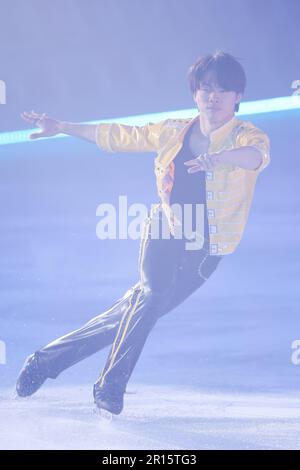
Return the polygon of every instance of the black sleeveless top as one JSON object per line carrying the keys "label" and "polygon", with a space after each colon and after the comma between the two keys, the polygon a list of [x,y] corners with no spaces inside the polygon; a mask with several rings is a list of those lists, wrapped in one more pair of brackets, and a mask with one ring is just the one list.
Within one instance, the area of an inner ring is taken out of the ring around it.
{"label": "black sleeveless top", "polygon": [[[192,209],[192,229],[196,230],[195,216],[196,218],[196,211],[195,204],[204,204],[204,219],[205,237],[208,238],[208,225],[206,199],[206,175],[205,171],[200,171],[193,173],[188,173],[187,171],[189,167],[183,164],[184,162],[195,158],[189,147],[189,140],[192,128],[190,128],[186,135],[181,149],[173,161],[175,166],[174,181],[170,196],[170,204],[193,204]],[[182,209],[182,214],[184,214],[183,207]]]}

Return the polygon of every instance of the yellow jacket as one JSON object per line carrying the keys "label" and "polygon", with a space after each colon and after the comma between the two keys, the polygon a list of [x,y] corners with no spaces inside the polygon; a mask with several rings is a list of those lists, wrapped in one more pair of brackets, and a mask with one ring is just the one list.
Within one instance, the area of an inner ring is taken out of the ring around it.
{"label": "yellow jacket", "polygon": [[[252,200],[257,176],[270,163],[269,140],[267,135],[248,121],[242,121],[234,116],[231,120],[212,132],[209,137],[210,141],[208,153],[215,153],[244,146],[251,146],[256,148],[262,153],[263,159],[261,164],[256,170],[250,170],[227,164],[219,165],[212,171],[206,171],[206,195],[207,213],[209,224],[209,235],[210,255],[223,255],[232,253],[238,245],[242,237]],[[169,203],[171,191],[174,179],[174,159],[182,147],[185,134],[199,116],[192,119],[168,119],[155,123],[149,123],[143,126],[132,126],[115,123],[100,123],[96,129],[96,143],[100,148],[110,152],[124,152],[157,152],[154,167],[158,193],[163,208],[167,216],[171,233],[174,233],[174,225],[177,221]]]}

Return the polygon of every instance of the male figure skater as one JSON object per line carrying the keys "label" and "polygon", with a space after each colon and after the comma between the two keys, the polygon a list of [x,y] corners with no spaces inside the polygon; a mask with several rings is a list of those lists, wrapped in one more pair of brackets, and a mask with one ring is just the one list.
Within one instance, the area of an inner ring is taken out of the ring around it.
{"label": "male figure skater", "polygon": [[[47,378],[56,378],[62,371],[108,345],[112,345],[105,365],[93,389],[95,404],[100,407],[118,415],[124,407],[123,398],[127,384],[149,334],[158,319],[172,310],[198,289],[211,275],[225,255],[233,253],[241,240],[251,204],[257,176],[270,162],[268,136],[250,122],[237,119],[235,115],[244,92],[246,81],[245,72],[238,60],[228,53],[218,51],[213,54],[203,56],[190,67],[188,75],[191,91],[199,112],[194,119],[170,119],[138,127],[118,124],[103,123],[96,125],[76,124],[58,121],[34,112],[21,114],[25,120],[42,128],[40,133],[30,135],[35,138],[63,133],[79,137],[95,143],[102,149],[111,152],[127,151],[156,152],[155,170],[158,193],[161,202],[148,213],[140,246],[138,281],[106,311],[91,320],[82,327],[44,346],[28,357],[17,381],[16,389],[19,396],[28,396],[36,392]],[[183,204],[200,205],[204,208],[204,225],[202,245],[199,249],[187,249],[185,236],[177,237],[176,230],[185,217],[180,222],[174,210],[175,204],[181,208]],[[170,238],[161,235],[157,238],[152,236],[154,219],[168,225]]]}

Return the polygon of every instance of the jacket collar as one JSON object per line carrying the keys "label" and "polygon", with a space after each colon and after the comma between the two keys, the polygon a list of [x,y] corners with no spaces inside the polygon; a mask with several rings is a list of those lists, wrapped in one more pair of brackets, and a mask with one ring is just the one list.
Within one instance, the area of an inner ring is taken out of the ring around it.
{"label": "jacket collar", "polygon": [[[233,128],[239,121],[236,117],[235,114],[231,119],[221,126],[211,132],[209,136],[210,141],[213,142],[219,138],[220,137],[225,135],[230,132]],[[188,131],[195,122],[199,120],[199,114],[194,118],[192,118],[188,124],[183,128],[179,134],[178,138],[182,143],[183,141],[185,136]]]}

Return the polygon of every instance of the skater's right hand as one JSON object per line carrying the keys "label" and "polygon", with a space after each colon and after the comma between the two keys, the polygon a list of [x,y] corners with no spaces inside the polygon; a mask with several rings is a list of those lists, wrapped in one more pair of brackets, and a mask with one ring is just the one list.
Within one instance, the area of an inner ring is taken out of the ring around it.
{"label": "skater's right hand", "polygon": [[35,133],[30,134],[29,138],[34,139],[42,137],[48,137],[56,135],[60,133],[61,131],[59,126],[60,122],[47,116],[46,113],[39,114],[32,111],[30,112],[25,112],[21,113],[21,117],[27,122],[34,124],[38,127],[41,128],[41,132]]}

